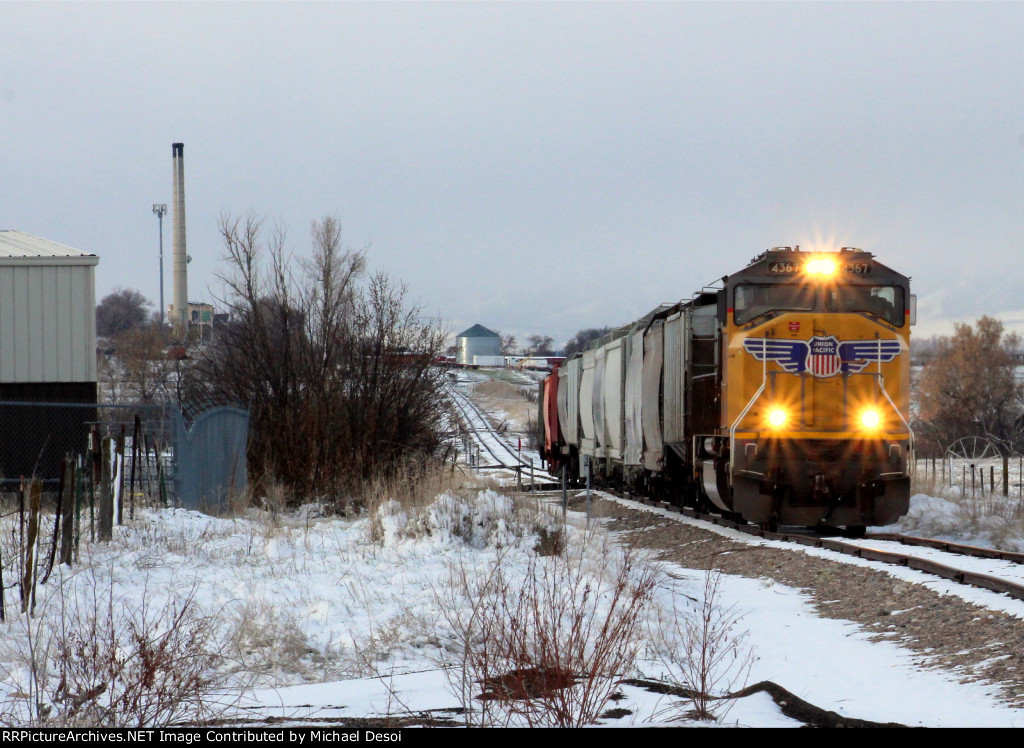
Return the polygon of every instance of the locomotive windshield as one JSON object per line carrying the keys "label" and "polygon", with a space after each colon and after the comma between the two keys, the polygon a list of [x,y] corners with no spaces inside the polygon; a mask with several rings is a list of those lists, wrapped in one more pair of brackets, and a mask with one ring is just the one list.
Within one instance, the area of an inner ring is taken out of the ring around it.
{"label": "locomotive windshield", "polygon": [[790,311],[812,311],[818,309],[834,312],[860,312],[872,314],[898,327],[903,326],[905,321],[904,289],[900,286],[863,284],[840,284],[823,287],[814,285],[781,283],[770,284],[746,283],[736,286],[734,298],[734,320],[736,324],[745,324],[767,314]]}
{"label": "locomotive windshield", "polygon": [[827,309],[831,311],[846,312],[866,312],[877,316],[898,327],[904,326],[905,317],[904,290],[898,286],[886,285],[840,285],[828,289]]}
{"label": "locomotive windshield", "polygon": [[809,311],[815,309],[815,287],[806,285],[790,284],[744,284],[736,287],[735,291],[734,306],[735,324],[743,324],[770,312],[785,311]]}

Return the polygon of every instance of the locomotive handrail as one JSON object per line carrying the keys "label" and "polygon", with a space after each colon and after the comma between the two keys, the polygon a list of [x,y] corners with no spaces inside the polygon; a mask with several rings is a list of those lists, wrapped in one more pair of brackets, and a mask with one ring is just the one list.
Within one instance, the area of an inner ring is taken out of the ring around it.
{"label": "locomotive handrail", "polygon": [[915,435],[908,421],[894,402],[884,386],[884,377],[880,371],[875,376],[880,389],[889,403],[900,419],[907,430],[909,444],[909,448],[907,458],[907,466],[904,474],[909,476],[911,473],[911,465],[914,461],[914,457],[916,449],[915,444]]}
{"label": "locomotive handrail", "polygon": [[[767,378],[767,355],[762,351],[762,383],[757,391],[730,427],[729,433],[730,443],[729,445],[730,473],[735,472],[735,450],[732,448],[735,441],[735,435],[739,425],[766,388]],[[762,339],[762,348],[764,352],[767,348],[767,339]]]}

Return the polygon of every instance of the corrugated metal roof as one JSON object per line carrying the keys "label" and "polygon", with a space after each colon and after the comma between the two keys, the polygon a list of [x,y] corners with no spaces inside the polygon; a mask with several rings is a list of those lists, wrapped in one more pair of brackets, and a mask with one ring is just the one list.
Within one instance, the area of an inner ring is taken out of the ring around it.
{"label": "corrugated metal roof", "polygon": [[15,230],[0,230],[0,258],[72,258],[93,257],[97,256],[55,242]]}
{"label": "corrugated metal roof", "polygon": [[476,324],[455,337],[459,338],[500,337],[499,334],[479,324]]}

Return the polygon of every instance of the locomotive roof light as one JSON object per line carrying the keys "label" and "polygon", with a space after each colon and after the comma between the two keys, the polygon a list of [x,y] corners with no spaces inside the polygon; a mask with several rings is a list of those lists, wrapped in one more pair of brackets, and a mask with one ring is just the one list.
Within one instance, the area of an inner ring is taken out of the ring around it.
{"label": "locomotive roof light", "polygon": [[809,260],[804,267],[804,272],[809,275],[817,275],[825,277],[830,277],[836,274],[837,268],[836,260],[826,257],[816,257]]}

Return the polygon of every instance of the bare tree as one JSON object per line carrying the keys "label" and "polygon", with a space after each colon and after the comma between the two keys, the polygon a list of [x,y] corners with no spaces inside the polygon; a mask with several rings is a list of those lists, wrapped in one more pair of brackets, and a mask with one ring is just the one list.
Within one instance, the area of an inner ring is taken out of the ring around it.
{"label": "bare tree", "polygon": [[444,332],[420,320],[420,309],[405,303],[405,287],[378,273],[361,286],[366,252],[342,247],[340,222],[330,217],[312,223],[312,258],[296,261],[287,249],[285,231],[276,227],[265,240],[263,221],[251,215],[244,218],[222,217],[220,225],[229,272],[222,277],[226,288],[221,304],[231,312],[231,322],[220,327],[212,345],[198,351],[189,390],[192,399],[244,403],[251,409],[250,470],[255,480],[265,477],[282,482],[298,500],[311,495],[353,490],[362,482],[403,468],[411,459],[431,456],[440,444],[439,419],[443,389],[441,377],[430,365],[443,346]]}
{"label": "bare tree", "polygon": [[611,328],[606,326],[601,328],[589,328],[578,331],[566,344],[564,348],[564,355],[571,356],[572,354],[586,350],[590,343],[611,332]]}
{"label": "bare tree", "polygon": [[170,402],[176,398],[174,373],[180,365],[180,361],[168,359],[167,351],[170,340],[169,330],[155,325],[147,325],[123,331],[114,338],[115,363],[119,366],[114,384],[117,388],[116,397],[120,400],[128,400],[146,403],[155,402]]}
{"label": "bare tree", "polygon": [[923,368],[920,386],[920,413],[925,437],[932,442],[931,447],[940,452],[956,439],[966,436],[987,436],[1002,444],[1005,450],[1011,450],[1022,442],[1020,429],[1022,388],[1015,378],[1015,354],[1022,341],[1018,334],[1005,334],[1002,323],[993,317],[982,316],[973,328],[970,324],[957,324],[952,338],[943,337],[937,340],[935,358]]}
{"label": "bare tree", "polygon": [[553,353],[553,338],[550,336],[535,335],[528,336],[526,348],[527,355],[549,355]]}
{"label": "bare tree", "polygon": [[152,303],[136,290],[119,288],[102,299],[96,308],[96,314],[97,336],[102,337],[110,337],[127,330],[146,324],[149,314],[146,307],[151,307]]}
{"label": "bare tree", "polygon": [[518,349],[518,342],[516,336],[512,334],[500,334],[500,350],[502,355],[515,355]]}

